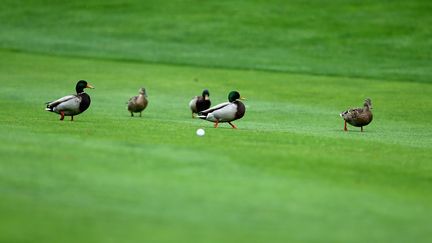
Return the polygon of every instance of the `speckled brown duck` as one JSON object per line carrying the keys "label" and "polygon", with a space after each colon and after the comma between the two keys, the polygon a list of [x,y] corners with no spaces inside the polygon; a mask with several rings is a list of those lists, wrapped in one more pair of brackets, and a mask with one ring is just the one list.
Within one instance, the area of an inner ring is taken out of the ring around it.
{"label": "speckled brown duck", "polygon": [[91,101],[90,96],[86,93],[84,91],[85,88],[94,88],[84,80],[79,80],[76,85],[76,89],[77,95],[68,95],[54,101],[48,102],[45,104],[47,105],[45,110],[59,114],[61,115],[60,120],[64,120],[64,116],[71,116],[71,121],[73,121],[73,117],[87,110],[90,105]]}
{"label": "speckled brown duck", "polygon": [[128,110],[131,114],[132,118],[134,115],[134,113],[140,113],[140,118],[142,115],[142,111],[146,108],[148,104],[147,95],[145,88],[140,88],[139,91],[139,95],[137,96],[131,97],[127,104],[128,104]]}
{"label": "speckled brown duck", "polygon": [[345,120],[344,127],[344,131],[348,131],[347,127],[347,123],[348,123],[353,126],[361,128],[361,132],[363,132],[363,127],[368,125],[372,120],[373,119],[371,99],[367,98],[365,100],[363,108],[351,108],[346,111],[343,112],[339,115]]}
{"label": "speckled brown duck", "polygon": [[228,96],[228,102],[222,103],[203,111],[199,112],[198,117],[215,123],[214,127],[217,128],[219,123],[226,122],[230,124],[234,128],[238,128],[231,122],[241,118],[244,116],[246,109],[244,104],[240,100],[245,99],[240,96],[239,92],[235,91],[231,91]]}
{"label": "speckled brown duck", "polygon": [[207,89],[203,90],[203,91],[201,96],[196,96],[189,102],[189,106],[192,112],[192,118],[195,118],[195,114],[197,114],[202,111],[207,109],[210,108],[211,104],[210,98],[209,97],[210,95],[208,90]]}

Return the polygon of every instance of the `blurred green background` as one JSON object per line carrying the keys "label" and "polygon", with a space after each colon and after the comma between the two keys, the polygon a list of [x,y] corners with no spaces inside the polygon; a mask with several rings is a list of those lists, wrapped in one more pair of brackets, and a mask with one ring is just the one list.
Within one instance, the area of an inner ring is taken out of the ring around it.
{"label": "blurred green background", "polygon": [[253,69],[341,76],[366,77],[427,82],[431,80],[431,47],[432,3],[428,1],[348,1],[344,0],[322,1],[159,1],[70,1],[66,3],[57,1],[11,1],[5,0],[2,7],[0,36],[1,48],[50,54],[87,57],[110,58],[114,59],[230,68]]}

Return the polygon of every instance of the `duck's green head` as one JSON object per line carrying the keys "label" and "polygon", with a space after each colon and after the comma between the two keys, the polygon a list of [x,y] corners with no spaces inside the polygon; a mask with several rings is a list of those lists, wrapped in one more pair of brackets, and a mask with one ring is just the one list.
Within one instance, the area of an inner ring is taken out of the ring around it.
{"label": "duck's green head", "polygon": [[83,80],[79,80],[76,85],[76,92],[78,93],[82,93],[85,88],[89,88],[93,89],[94,87],[87,83],[87,81]]}
{"label": "duck's green head", "polygon": [[233,102],[239,99],[243,100],[246,98],[241,97],[239,93],[240,92],[235,91],[231,91],[228,96],[228,98],[229,102]]}
{"label": "duck's green head", "polygon": [[202,93],[202,97],[203,97],[207,100],[208,99],[210,95],[208,90],[206,89],[204,89]]}

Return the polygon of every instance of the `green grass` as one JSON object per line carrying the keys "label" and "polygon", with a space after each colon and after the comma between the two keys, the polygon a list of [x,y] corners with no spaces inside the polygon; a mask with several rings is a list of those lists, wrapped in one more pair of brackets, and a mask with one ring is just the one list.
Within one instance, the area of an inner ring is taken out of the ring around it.
{"label": "green grass", "polygon": [[[408,3],[333,1],[329,3],[314,1],[308,5],[294,1],[289,4],[262,1],[174,2],[160,4],[116,1],[59,3],[47,1],[5,1],[0,19],[0,242],[430,242],[432,207],[432,130],[430,126],[432,101],[429,2],[415,1]],[[225,124],[215,130],[209,122],[191,118],[187,105],[192,96],[199,94],[204,87],[210,90],[213,104],[226,101],[228,91],[237,90],[246,98],[247,111],[244,118],[234,123],[240,128],[235,131]],[[72,93],[77,79],[86,79],[97,89],[87,91],[93,99],[89,110],[70,121],[58,122],[58,115],[44,111],[44,102]],[[358,128],[349,127],[350,132],[343,132],[343,122],[338,114],[349,107],[360,106],[365,97],[371,97],[374,107],[374,120],[361,134]],[[129,116],[124,103],[143,86],[149,91],[149,105],[141,118]],[[202,127],[207,131],[204,137],[195,136],[195,130]]]}
{"label": "green grass", "polygon": [[428,0],[401,1],[371,0],[364,1],[346,0],[283,1],[237,0],[208,1],[188,0],[164,1],[147,0],[143,1],[131,0],[125,1],[111,0],[71,1],[65,2],[43,0],[31,1],[4,0],[0,12],[0,48],[64,55],[106,58],[164,63],[189,64],[207,66],[284,71],[299,73],[404,80],[428,82],[432,79],[430,68],[432,64],[432,2]]}

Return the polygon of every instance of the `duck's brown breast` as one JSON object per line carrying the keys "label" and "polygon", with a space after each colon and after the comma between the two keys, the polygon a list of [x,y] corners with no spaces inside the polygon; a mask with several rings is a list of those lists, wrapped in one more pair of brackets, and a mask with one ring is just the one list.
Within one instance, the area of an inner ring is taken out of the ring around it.
{"label": "duck's brown breast", "polygon": [[198,97],[197,101],[196,102],[196,113],[202,111],[206,110],[206,109],[210,108],[211,104],[211,101],[210,100],[206,100],[206,99],[202,97]]}
{"label": "duck's brown breast", "polygon": [[242,118],[244,116],[246,109],[243,103],[242,102],[237,100],[237,101],[233,102],[237,105],[237,111],[235,115],[235,120]]}
{"label": "duck's brown breast", "polygon": [[90,107],[91,100],[89,95],[85,93],[80,93],[82,94],[77,95],[81,97],[81,101],[79,105],[79,112],[81,113],[88,109],[89,105]]}
{"label": "duck's brown breast", "polygon": [[132,112],[140,112],[146,108],[148,104],[148,100],[143,96],[138,96],[130,102],[128,104],[128,110]]}

